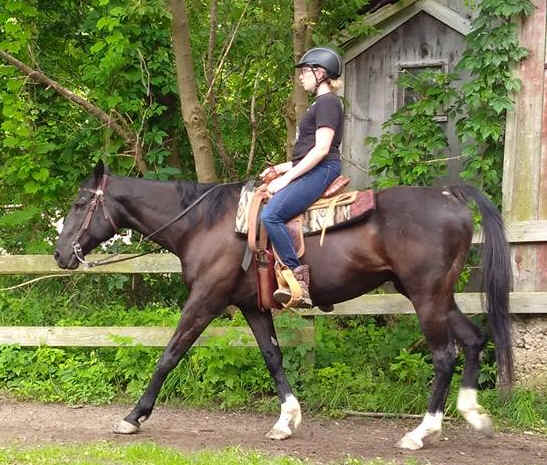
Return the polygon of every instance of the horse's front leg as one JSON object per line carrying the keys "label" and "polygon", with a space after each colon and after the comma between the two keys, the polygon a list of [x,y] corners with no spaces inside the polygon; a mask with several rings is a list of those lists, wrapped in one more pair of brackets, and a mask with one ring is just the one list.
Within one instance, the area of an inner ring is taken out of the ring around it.
{"label": "horse's front leg", "polygon": [[180,360],[208,325],[224,308],[224,302],[211,295],[205,295],[191,294],[183,308],[182,315],[175,331],[157,364],[155,371],[145,392],[129,415],[114,427],[114,432],[121,434],[130,434],[138,432],[141,423],[149,417],[153,409],[155,402],[163,384],[170,371],[175,368]]}
{"label": "horse's front leg", "polygon": [[282,365],[282,355],[275,332],[272,316],[270,311],[261,312],[255,307],[242,307],[241,309],[256,339],[261,351],[268,369],[276,385],[281,404],[281,411],[279,419],[272,428],[266,435],[268,438],[279,440],[288,438],[292,435],[291,424],[297,429],[301,422],[301,411],[299,402],[292,393]]}

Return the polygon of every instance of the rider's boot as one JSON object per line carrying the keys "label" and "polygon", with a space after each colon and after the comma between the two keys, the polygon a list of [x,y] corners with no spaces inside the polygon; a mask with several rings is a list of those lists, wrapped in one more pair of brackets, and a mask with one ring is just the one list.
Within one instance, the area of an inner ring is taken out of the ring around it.
{"label": "rider's boot", "polygon": [[[274,292],[273,296],[276,301],[286,306],[297,308],[312,308],[313,306],[310,296],[309,289],[310,278],[309,275],[309,265],[301,265],[293,270],[287,268],[282,271],[282,274],[286,279],[288,286],[282,285]],[[290,280],[292,282],[295,292],[291,292]]]}

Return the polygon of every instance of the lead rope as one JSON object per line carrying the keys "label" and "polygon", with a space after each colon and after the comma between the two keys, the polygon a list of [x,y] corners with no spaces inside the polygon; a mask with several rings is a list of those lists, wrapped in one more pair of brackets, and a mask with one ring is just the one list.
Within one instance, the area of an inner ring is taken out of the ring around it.
{"label": "lead rope", "polygon": [[23,287],[42,280],[57,277],[64,277],[72,275],[69,273],[64,273],[62,274],[55,274],[51,275],[43,276],[26,281],[17,285],[4,288],[0,288],[0,292],[5,291],[12,290]]}

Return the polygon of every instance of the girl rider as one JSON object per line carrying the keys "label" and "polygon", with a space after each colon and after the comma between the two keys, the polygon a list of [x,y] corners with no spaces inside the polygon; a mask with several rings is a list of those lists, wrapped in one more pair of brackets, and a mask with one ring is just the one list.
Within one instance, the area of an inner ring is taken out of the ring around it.
{"label": "girl rider", "polygon": [[[304,89],[315,96],[314,102],[310,105],[299,123],[292,160],[264,170],[259,177],[264,179],[279,175],[268,184],[267,189],[272,196],[264,208],[261,217],[270,239],[284,266],[288,269],[301,287],[302,295],[297,301],[290,304],[295,307],[312,308],[312,303],[309,292],[310,272],[309,266],[300,263],[285,224],[289,220],[304,211],[319,198],[329,185],[341,174],[340,147],[343,130],[343,109],[340,101],[335,93],[340,86],[339,78],[342,68],[341,57],[330,48],[319,47],[311,49],[304,54],[296,66],[299,70],[299,80]],[[287,288],[281,287],[273,293],[276,301],[287,304],[291,299],[291,291]]]}

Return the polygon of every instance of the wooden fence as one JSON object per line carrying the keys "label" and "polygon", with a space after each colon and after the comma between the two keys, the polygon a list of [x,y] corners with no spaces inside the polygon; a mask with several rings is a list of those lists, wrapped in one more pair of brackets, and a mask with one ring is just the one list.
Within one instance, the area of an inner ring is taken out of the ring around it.
{"label": "wooden fence", "polygon": [[[18,344],[24,346],[36,346],[40,345],[84,347],[140,345],[147,347],[163,347],[173,332],[173,328],[165,327],[0,327],[0,344]],[[59,269],[51,256],[39,255],[24,255],[18,256],[0,255],[0,275],[37,275],[91,273],[124,273],[128,274],[151,273],[181,273],[180,263],[177,257],[171,254],[153,254],[129,261],[93,268],[81,267],[73,272]],[[309,311],[309,316],[375,315],[384,314],[413,314],[414,310],[411,304],[404,296],[397,294],[373,294],[362,296],[336,305],[334,312],[326,314],[315,308]],[[540,314],[547,313],[547,292],[512,292],[511,297],[511,312],[522,314]],[[257,346],[248,327],[211,327],[206,330],[196,343],[198,345],[207,345],[213,338],[229,334],[231,346]],[[279,331],[280,345],[287,347],[301,345],[314,346],[314,326]],[[458,293],[455,298],[464,313],[473,314],[482,313],[480,293]],[[95,260],[105,257],[101,255],[92,255],[88,259]]]}

